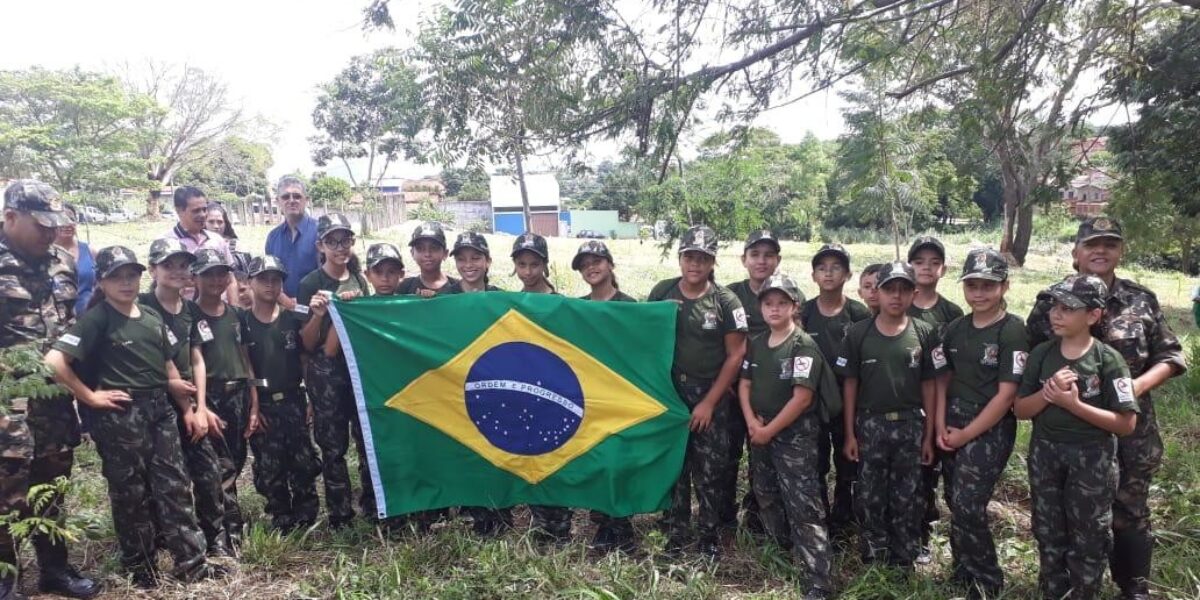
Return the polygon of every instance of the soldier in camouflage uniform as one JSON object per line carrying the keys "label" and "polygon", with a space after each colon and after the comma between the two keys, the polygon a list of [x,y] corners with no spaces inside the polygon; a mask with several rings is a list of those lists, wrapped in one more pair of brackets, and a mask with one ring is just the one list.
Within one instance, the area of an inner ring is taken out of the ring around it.
{"label": "soldier in camouflage uniform", "polygon": [[99,287],[92,301],[97,303],[54,343],[45,360],[57,377],[92,412],[92,433],[108,485],[113,523],[121,552],[121,564],[132,573],[135,585],[149,587],[157,586],[156,552],[160,544],[171,552],[175,561],[175,576],[188,582],[223,574],[226,569],[206,563],[204,538],[192,512],[191,482],[185,469],[174,407],[189,411],[194,387],[182,381],[173,361],[166,327],[157,312],[136,305],[138,286],[144,269],[131,250],[116,245],[99,251],[96,262]]}
{"label": "soldier in camouflage uniform", "polygon": [[942,462],[952,513],[950,542],[953,558],[952,578],[970,588],[972,597],[983,595],[994,597],[1000,594],[1004,581],[988,522],[987,505],[1012,453],[1016,435],[1016,424],[1011,408],[1027,360],[1028,348],[1022,319],[1005,311],[1004,297],[1008,289],[1008,264],[999,253],[991,249],[978,249],[968,253],[960,280],[963,284],[964,296],[973,311],[947,325],[935,361],[946,368],[945,385],[940,385],[936,423],[937,442],[944,454]]}
{"label": "soldier in camouflage uniform", "polygon": [[[4,193],[4,219],[0,234],[0,348],[27,346],[42,354],[73,320],[77,286],[74,262],[70,254],[52,245],[57,227],[68,224],[58,193],[41,182],[22,180],[9,184]],[[0,415],[0,515],[15,511],[28,515],[26,498],[29,486],[48,483],[59,477],[70,477],[74,448],[81,441],[71,397],[65,394],[61,397],[30,401],[24,413],[15,406],[6,406],[6,414]],[[78,598],[89,598],[101,592],[100,584],[78,574],[67,562],[67,549],[62,540],[56,543],[47,536],[35,533],[32,538],[41,571],[40,590]],[[9,530],[0,527],[0,562],[18,566]],[[21,598],[14,575],[0,578],[0,599]],[[62,498],[55,498],[43,515],[60,521]]]}
{"label": "soldier in camouflage uniform", "polygon": [[[790,539],[793,551],[809,573],[811,580],[805,600],[823,600],[831,595],[830,549],[825,522],[825,505],[818,479],[818,438],[823,434],[820,403],[821,384],[835,385],[836,379],[823,377],[828,367],[816,342],[796,326],[793,319],[801,296],[794,280],[782,275],[768,277],[758,293],[761,314],[769,330],[751,338],[741,372],[739,392],[742,421],[746,424],[751,444],[754,492],[766,530],[777,539]],[[837,394],[837,390],[823,390]]]}
{"label": "soldier in camouflage uniform", "polygon": [[[1141,413],[1134,433],[1119,439],[1117,454],[1119,485],[1113,507],[1114,546],[1110,565],[1113,578],[1127,599],[1147,599],[1153,544],[1148,497],[1153,476],[1161,464],[1163,449],[1150,392],[1170,378],[1186,370],[1181,344],[1169,327],[1154,293],[1131,280],[1115,277],[1123,252],[1123,236],[1119,222],[1105,217],[1095,217],[1082,222],[1077,233],[1074,257],[1079,272],[1095,275],[1105,282],[1109,290],[1102,319],[1093,331],[1099,339],[1116,349],[1126,361],[1134,378],[1134,388]],[[1027,320],[1027,332],[1032,346],[1053,337],[1049,322],[1050,297],[1039,296]]]}
{"label": "soldier in camouflage uniform", "polygon": [[879,272],[880,315],[851,325],[835,365],[844,378],[844,400],[845,456],[860,463],[855,502],[862,527],[861,541],[863,560],[912,569],[919,550],[921,517],[926,505],[920,492],[921,466],[932,462],[933,412],[936,400],[936,368],[933,357],[938,341],[931,325],[906,314],[915,292],[915,276],[910,265],[898,261]]}
{"label": "soldier in camouflage uniform", "polygon": [[679,254],[681,276],[659,282],[649,294],[647,301],[670,301],[678,304],[675,351],[672,372],[677,391],[692,414],[689,439],[682,472],[673,490],[672,506],[667,512],[664,522],[669,532],[670,549],[679,550],[686,544],[691,517],[691,491],[694,486],[699,507],[698,514],[699,551],[713,559],[720,555],[720,509],[729,491],[722,485],[726,481],[729,457],[729,424],[736,400],[730,392],[745,353],[745,339],[748,328],[746,313],[736,295],[713,280],[719,239],[713,230],[702,225],[688,229],[681,240]]}
{"label": "soldier in camouflage uniform", "polygon": [[1089,328],[1101,320],[1109,295],[1106,285],[1097,276],[1076,274],[1045,291],[1052,304],[1048,314],[1056,339],[1039,344],[1030,354],[1027,368],[1022,377],[1014,410],[1017,418],[1034,419],[1028,461],[1032,508],[1032,524],[1039,551],[1039,586],[1043,599],[1089,600],[1100,596],[1105,565],[1112,543],[1113,498],[1116,491],[1115,435],[1124,436],[1133,432],[1140,415],[1130,371],[1117,351],[1092,336]]}
{"label": "soldier in camouflage uniform", "polygon": [[319,508],[315,481],[320,469],[306,417],[307,402],[302,389],[300,330],[305,318],[293,311],[285,311],[277,302],[287,275],[279,259],[271,255],[251,259],[248,272],[254,303],[253,309],[242,314],[242,338],[255,375],[260,399],[260,416],[266,427],[249,439],[255,458],[253,466],[255,488],[266,498],[265,512],[271,516],[273,527],[281,531],[307,528],[315,522]]}

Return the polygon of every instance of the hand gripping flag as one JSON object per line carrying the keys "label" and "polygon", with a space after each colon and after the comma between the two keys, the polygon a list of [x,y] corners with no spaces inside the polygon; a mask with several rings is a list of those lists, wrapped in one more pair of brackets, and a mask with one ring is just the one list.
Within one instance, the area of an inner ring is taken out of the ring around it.
{"label": "hand gripping flag", "polygon": [[676,306],[670,303],[641,304],[585,301],[550,295],[495,292],[452,295],[425,301],[399,297],[372,297],[333,303],[331,313],[350,368],[380,517],[451,506],[505,507],[523,503],[596,509],[616,517],[666,509],[672,487],[680,472],[686,445],[689,413],[672,386],[671,377]]}

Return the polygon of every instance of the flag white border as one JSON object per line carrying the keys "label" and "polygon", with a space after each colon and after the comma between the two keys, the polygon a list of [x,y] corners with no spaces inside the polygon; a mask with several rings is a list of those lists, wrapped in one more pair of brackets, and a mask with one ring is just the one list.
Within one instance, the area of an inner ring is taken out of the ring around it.
{"label": "flag white border", "polygon": [[339,301],[331,301],[328,306],[330,315],[339,339],[347,364],[355,397],[363,440],[365,446],[364,453],[367,458],[371,479],[370,483],[374,491],[377,515],[381,519],[387,517],[387,504],[381,483],[381,478],[376,458],[374,441],[365,401],[365,397],[353,346],[350,341],[340,314],[337,307]]}

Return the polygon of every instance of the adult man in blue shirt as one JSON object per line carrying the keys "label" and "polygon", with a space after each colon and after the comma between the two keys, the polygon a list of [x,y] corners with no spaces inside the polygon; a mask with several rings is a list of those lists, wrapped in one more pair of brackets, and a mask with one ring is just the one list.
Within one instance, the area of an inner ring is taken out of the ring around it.
{"label": "adult man in blue shirt", "polygon": [[295,307],[299,282],[309,273],[318,268],[317,240],[317,221],[305,213],[309,199],[304,181],[291,175],[282,177],[276,187],[277,200],[285,221],[269,232],[265,247],[265,253],[279,258],[288,274],[278,301],[283,308],[290,310]]}

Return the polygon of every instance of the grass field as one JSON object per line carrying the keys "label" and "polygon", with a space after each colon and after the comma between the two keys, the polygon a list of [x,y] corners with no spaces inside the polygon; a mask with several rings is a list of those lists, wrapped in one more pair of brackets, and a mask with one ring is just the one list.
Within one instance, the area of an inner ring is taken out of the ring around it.
{"label": "grass field", "polygon": [[[463,520],[436,526],[432,534],[388,539],[364,524],[333,535],[321,528],[282,538],[255,526],[244,545],[240,571],[226,579],[182,588],[168,584],[151,595],[128,586],[119,574],[105,487],[94,450],[86,445],[79,450],[70,507],[71,523],[81,531],[81,541],[72,546],[79,563],[107,580],[107,598],[382,598],[747,598],[794,598],[801,584],[787,554],[743,536],[734,537],[718,565],[697,560],[672,561],[659,554],[664,541],[645,516],[635,521],[644,538],[645,556],[594,556],[585,549],[593,528],[584,517],[576,520],[576,542],[559,551],[539,552],[526,539],[521,528],[497,540],[483,541],[473,536]],[[1176,378],[1154,397],[1167,455],[1151,495],[1158,541],[1153,582],[1156,597],[1200,599],[1200,414],[1194,403],[1200,391],[1200,374]],[[1029,530],[1029,500],[1025,464],[1029,427],[1022,423],[1016,450],[990,508],[1000,553],[1010,585],[1005,598],[1022,599],[1036,596],[1037,551]],[[864,570],[852,551],[839,553],[835,568],[843,598],[951,598],[959,594],[940,583],[949,570],[948,524],[945,519],[935,526],[935,562],[908,579],[883,570]],[[673,253],[665,257],[651,242],[621,241],[611,243],[622,289],[643,298],[655,282],[678,273]],[[1070,270],[1067,245],[1047,242],[1034,245],[1026,268],[1015,271],[1008,299],[1011,312],[1025,316],[1037,291]],[[1172,327],[1188,347],[1200,347],[1190,315],[1190,280],[1178,274],[1130,269],[1119,273],[1154,289],[1167,312]],[[119,243],[132,247],[143,259],[150,241],[170,227],[166,221],[94,227],[79,234],[97,246]],[[578,240],[551,239],[552,280],[562,293],[580,295],[586,289],[569,267]],[[808,261],[818,244],[784,243],[783,271],[802,280],[806,294],[815,293]],[[489,236],[495,259],[492,281],[506,290],[517,287],[507,255],[512,236]],[[721,248],[717,276],[722,283],[743,279],[739,243]],[[891,246],[851,245],[855,268],[892,257]],[[956,275],[967,249],[978,241],[959,235],[946,237],[951,275]],[[262,515],[262,500],[253,490],[247,467],[242,488],[242,506],[253,520]],[[240,250],[261,251],[266,227],[242,227]],[[390,240],[403,247],[407,227],[374,235],[369,241]],[[941,291],[960,302],[961,289],[949,277]]]}

